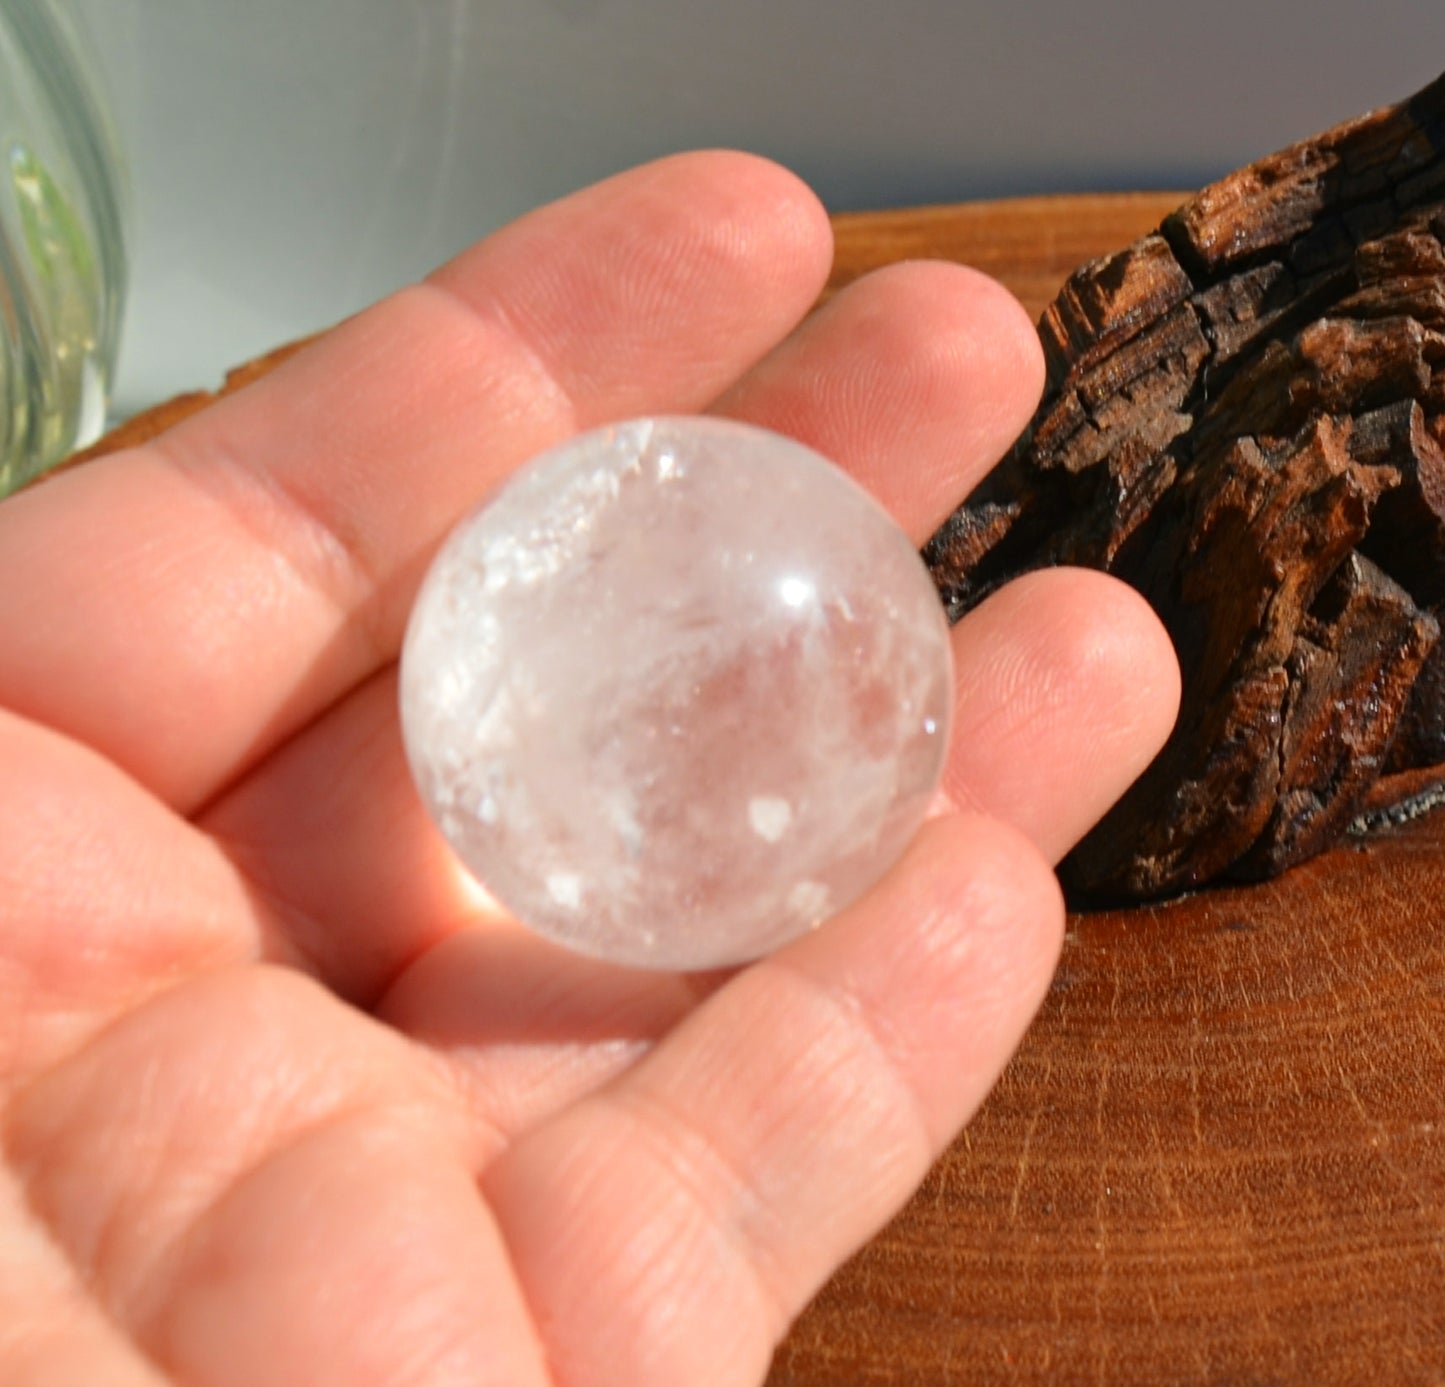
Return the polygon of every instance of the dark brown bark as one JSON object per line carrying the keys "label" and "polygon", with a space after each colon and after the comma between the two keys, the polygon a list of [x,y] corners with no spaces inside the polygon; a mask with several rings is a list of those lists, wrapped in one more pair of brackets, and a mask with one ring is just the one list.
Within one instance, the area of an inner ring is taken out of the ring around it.
{"label": "dark brown bark", "polygon": [[1270,157],[1205,190],[1130,248],[1078,270],[1039,322],[1049,375],[1040,411],[1007,459],[941,528],[924,553],[955,618],[1021,571],[1063,563],[1108,569],[1141,590],[1162,617],[1179,652],[1186,687],[1179,725],[1162,755],[1065,865],[1065,879],[1083,895],[1150,896],[1198,886],[1222,876],[1269,876],[1321,850],[1398,795],[1423,796],[1445,782],[1445,653],[1436,650],[1445,576],[1445,77],[1414,98]]}

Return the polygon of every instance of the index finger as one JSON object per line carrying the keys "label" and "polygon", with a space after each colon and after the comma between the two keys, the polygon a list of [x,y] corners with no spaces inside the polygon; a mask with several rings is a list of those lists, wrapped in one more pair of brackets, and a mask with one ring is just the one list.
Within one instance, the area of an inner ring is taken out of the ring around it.
{"label": "index finger", "polygon": [[803,184],[771,163],[738,154],[682,155],[630,172],[523,218],[415,286],[348,322],[264,379],[145,446],[68,472],[0,506],[0,548],[10,567],[0,591],[0,705],[90,743],[181,810],[192,810],[395,655],[413,589],[431,549],[456,517],[526,457],[582,427],[637,413],[697,411],[794,326],[814,300],[827,273],[831,243],[825,214]]}

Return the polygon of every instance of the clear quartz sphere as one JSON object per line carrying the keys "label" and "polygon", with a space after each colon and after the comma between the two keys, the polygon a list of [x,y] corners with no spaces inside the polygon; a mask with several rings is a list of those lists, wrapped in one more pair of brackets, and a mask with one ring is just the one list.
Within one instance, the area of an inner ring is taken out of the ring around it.
{"label": "clear quartz sphere", "polygon": [[526,926],[571,948],[618,963],[700,970],[745,962],[804,932],[859,897],[899,858],[920,825],[943,771],[953,698],[949,628],[934,586],[911,542],[872,497],[830,462],[798,443],[749,425],[699,418],[642,419],[584,434],[532,460],[456,527],[437,555],[415,602],[402,653],[400,698],[406,752],[423,801],[465,866]]}

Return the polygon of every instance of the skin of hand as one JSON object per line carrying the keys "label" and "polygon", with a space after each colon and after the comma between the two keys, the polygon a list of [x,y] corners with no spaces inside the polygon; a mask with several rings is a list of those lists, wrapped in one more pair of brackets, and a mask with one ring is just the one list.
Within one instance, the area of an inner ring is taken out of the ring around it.
{"label": "skin of hand", "polygon": [[958,266],[915,262],[872,274],[808,317],[830,264],[828,219],[793,176],[751,156],[707,152],[642,167],[533,213],[335,331],[268,377],[145,446],[59,475],[0,505],[0,1381],[12,1387],[293,1387],[742,1387],[763,1382],[774,1346],[823,1280],[898,1209],[992,1085],[1045,992],[1061,939],[1062,906],[1050,867],[1144,767],[1171,726],[1179,690],[1169,642],[1138,597],[1101,575],[1059,569],[1019,580],[956,627],[957,727],[941,805],[901,864],[859,904],[774,956],[725,976],[643,975],[572,957],[527,935],[469,888],[422,812],[403,765],[395,706],[395,659],[409,603],[429,554],[454,520],[525,458],[579,429],[634,414],[714,410],[799,436],[863,481],[920,543],[1008,445],[1034,408],[1043,373],[1037,340],[1017,304],[988,279]]}

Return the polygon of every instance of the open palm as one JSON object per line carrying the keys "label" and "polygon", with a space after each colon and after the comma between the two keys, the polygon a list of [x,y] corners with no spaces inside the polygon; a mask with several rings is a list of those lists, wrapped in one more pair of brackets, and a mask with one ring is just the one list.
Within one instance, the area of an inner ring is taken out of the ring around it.
{"label": "open palm", "polygon": [[1049,867],[1152,755],[1172,718],[1177,685],[1167,643],[1138,599],[1096,574],[1041,573],[1003,592],[956,631],[959,699],[945,801],[901,865],[860,904],[775,956],[725,978],[642,975],[570,957],[501,919],[455,869],[410,788],[399,746],[393,659],[421,567],[451,522],[527,456],[577,429],[626,415],[715,409],[801,436],[859,477],[920,541],[1009,442],[1039,389],[1038,346],[1016,305],[987,280],[955,266],[904,265],[863,280],[799,326],[829,266],[827,219],[804,188],[771,164],[712,153],[652,164],[531,215],[335,332],[273,374],[145,447],[67,473],[0,505],[0,1378],[6,1384],[413,1387],[740,1387],[762,1381],[773,1346],[818,1284],[900,1205],[994,1080],[1044,991],[1058,945],[1061,911]]}

